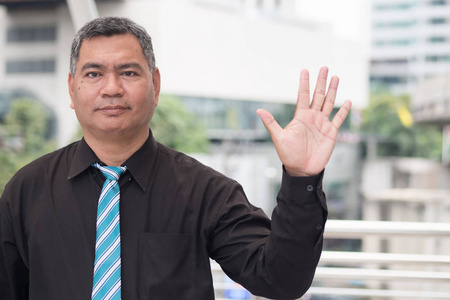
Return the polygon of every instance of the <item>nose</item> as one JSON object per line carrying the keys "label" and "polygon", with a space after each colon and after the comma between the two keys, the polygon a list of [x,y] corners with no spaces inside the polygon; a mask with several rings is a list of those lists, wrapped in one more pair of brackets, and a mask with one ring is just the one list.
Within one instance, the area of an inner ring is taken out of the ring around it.
{"label": "nose", "polygon": [[106,74],[108,75],[104,75],[104,85],[102,89],[102,96],[105,97],[119,97],[123,96],[124,92],[123,86],[119,76],[115,74]]}

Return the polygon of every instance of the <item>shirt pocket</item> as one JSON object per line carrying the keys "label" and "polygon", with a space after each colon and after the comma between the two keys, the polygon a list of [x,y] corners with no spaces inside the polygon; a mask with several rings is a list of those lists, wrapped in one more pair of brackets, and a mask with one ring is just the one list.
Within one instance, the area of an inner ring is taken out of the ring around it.
{"label": "shirt pocket", "polygon": [[153,299],[151,300],[195,299],[195,256],[192,236],[185,234],[145,233],[140,235],[138,264],[139,296],[140,300]]}

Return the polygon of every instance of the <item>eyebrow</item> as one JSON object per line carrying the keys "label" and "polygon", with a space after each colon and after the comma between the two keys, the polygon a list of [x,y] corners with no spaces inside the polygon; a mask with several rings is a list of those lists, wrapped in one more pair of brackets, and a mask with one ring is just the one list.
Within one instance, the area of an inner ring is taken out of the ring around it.
{"label": "eyebrow", "polygon": [[142,71],[142,68],[140,64],[136,63],[125,63],[127,64],[120,65],[117,69],[121,70],[126,69],[137,69],[141,71]]}
{"label": "eyebrow", "polygon": [[[120,65],[115,69],[120,70],[132,68],[142,71],[142,68],[140,64],[136,63],[127,63]],[[87,69],[100,69],[105,68],[105,66],[101,64],[95,63],[87,63],[82,66],[81,71],[83,71]]]}
{"label": "eyebrow", "polygon": [[91,63],[87,63],[82,66],[81,71],[83,71],[87,69],[101,69],[103,66],[101,64]]}

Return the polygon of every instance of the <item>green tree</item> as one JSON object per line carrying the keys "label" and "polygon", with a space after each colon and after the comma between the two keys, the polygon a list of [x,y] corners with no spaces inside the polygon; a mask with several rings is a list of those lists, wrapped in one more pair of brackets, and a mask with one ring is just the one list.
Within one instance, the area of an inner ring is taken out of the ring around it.
{"label": "green tree", "polygon": [[422,157],[432,159],[439,160],[441,156],[442,135],[441,130],[438,126],[425,125],[413,123],[412,117],[409,114],[410,110],[410,97],[406,95],[396,96],[385,93],[371,94],[369,105],[363,112],[363,121],[361,129],[364,134],[376,136],[379,141],[378,146],[378,156],[385,156]]}
{"label": "green tree", "polygon": [[6,184],[18,169],[19,167],[17,163],[13,157],[7,153],[3,152],[5,151],[0,151],[0,167],[2,171],[1,170],[0,177],[0,195],[3,193],[4,187]]}
{"label": "green tree", "polygon": [[0,193],[2,192],[5,185],[17,170],[26,164],[48,152],[55,149],[55,143],[46,138],[49,128],[49,116],[48,112],[42,104],[27,98],[21,98],[13,101],[9,111],[0,127],[0,149],[0,167],[2,171],[0,174]]}
{"label": "green tree", "polygon": [[44,106],[40,103],[26,98],[18,99],[12,102],[12,105],[10,110],[6,117],[5,124],[8,137],[13,138],[13,137],[21,139],[23,142],[23,153],[40,152],[45,147],[46,141],[45,137],[48,127],[49,118]]}
{"label": "green tree", "polygon": [[159,100],[158,106],[155,111],[153,118],[150,124],[151,128],[156,140],[166,145],[167,146],[182,152],[193,153],[206,152],[209,147],[209,141],[207,137],[207,128],[196,118],[194,114],[187,110],[181,101],[177,97],[162,95]]}

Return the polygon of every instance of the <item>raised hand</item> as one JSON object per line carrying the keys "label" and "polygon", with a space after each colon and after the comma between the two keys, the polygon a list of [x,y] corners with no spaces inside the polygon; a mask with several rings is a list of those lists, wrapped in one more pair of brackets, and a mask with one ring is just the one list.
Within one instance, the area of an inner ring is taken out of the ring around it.
{"label": "raised hand", "polygon": [[326,88],[328,72],[328,67],[321,67],[319,73],[311,104],[310,103],[309,74],[307,70],[301,71],[296,110],[294,117],[288,125],[283,129],[269,112],[258,108],[257,113],[262,120],[272,139],[279,157],[285,168],[288,173],[293,176],[306,176],[317,175],[324,169],[330,158],[334,148],[338,131],[350,111],[351,105],[350,101],[346,100],[342,106],[330,122],[330,115],[333,109],[339,80],[336,76],[332,76],[327,92]]}

